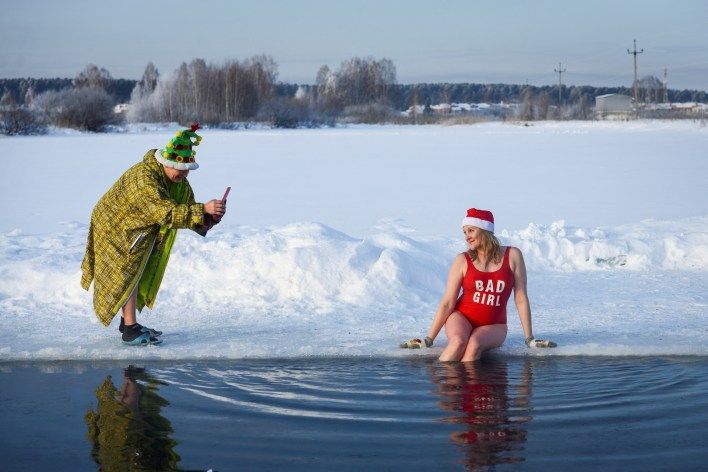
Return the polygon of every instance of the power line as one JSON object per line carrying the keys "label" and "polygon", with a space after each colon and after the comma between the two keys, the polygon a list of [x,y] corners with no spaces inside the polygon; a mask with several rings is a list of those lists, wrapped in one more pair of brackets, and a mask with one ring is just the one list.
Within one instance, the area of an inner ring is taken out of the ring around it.
{"label": "power line", "polygon": [[643,48],[639,51],[637,51],[636,46],[636,39],[634,39],[634,48],[633,52],[627,49],[628,54],[633,54],[634,58],[634,75],[633,90],[633,94],[636,107],[638,103],[638,90],[637,67],[637,55],[643,53]]}
{"label": "power line", "polygon": [[558,73],[559,77],[558,94],[558,100],[559,118],[562,117],[561,109],[562,103],[562,74],[566,72],[566,69],[562,69],[561,66],[561,62],[559,62],[558,69],[554,69],[554,72]]}

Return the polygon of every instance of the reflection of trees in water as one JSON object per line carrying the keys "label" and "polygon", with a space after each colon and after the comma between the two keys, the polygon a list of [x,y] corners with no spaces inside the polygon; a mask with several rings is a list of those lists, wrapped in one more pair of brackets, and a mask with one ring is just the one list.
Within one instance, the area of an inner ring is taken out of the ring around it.
{"label": "reflection of trees in water", "polygon": [[522,425],[531,420],[529,403],[531,379],[531,369],[527,360],[524,365],[520,384],[510,393],[506,361],[486,358],[474,363],[453,363],[435,364],[430,370],[440,396],[440,407],[451,414],[443,419],[447,422],[464,425],[464,429],[451,434],[451,440],[461,447],[465,455],[463,462],[468,470],[486,470],[498,464],[520,463],[524,461],[523,453],[527,432]]}
{"label": "reflection of trees in water", "polygon": [[180,457],[173,450],[177,443],[168,436],[173,430],[169,421],[161,415],[161,408],[170,404],[157,393],[159,385],[166,385],[155,379],[142,369],[129,366],[124,372],[124,382],[120,390],[115,387],[111,375],[96,389],[97,406],[96,411],[89,410],[85,416],[85,421],[88,429],[87,435],[92,444],[92,456],[101,470],[111,471],[134,470],[176,470]]}

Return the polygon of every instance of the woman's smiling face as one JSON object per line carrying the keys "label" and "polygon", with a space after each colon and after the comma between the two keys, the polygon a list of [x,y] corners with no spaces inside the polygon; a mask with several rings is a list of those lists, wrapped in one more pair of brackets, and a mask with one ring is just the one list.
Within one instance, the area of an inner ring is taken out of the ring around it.
{"label": "woman's smiling face", "polygon": [[476,250],[480,246],[481,242],[481,229],[474,226],[467,225],[463,227],[463,233],[466,241],[470,250]]}

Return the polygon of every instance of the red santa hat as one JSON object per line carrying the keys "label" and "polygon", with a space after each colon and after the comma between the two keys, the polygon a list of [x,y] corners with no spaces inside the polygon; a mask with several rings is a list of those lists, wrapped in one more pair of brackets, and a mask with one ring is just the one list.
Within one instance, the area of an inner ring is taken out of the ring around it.
{"label": "red santa hat", "polygon": [[462,227],[467,226],[473,226],[494,233],[494,218],[492,212],[485,210],[479,210],[471,207],[467,212],[466,217],[462,221]]}

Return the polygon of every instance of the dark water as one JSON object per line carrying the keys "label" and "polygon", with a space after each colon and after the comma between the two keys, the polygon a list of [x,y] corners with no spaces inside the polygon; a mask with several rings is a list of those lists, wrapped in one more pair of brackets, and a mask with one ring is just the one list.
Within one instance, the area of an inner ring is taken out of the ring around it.
{"label": "dark water", "polygon": [[318,470],[705,470],[708,459],[708,357],[632,358],[489,358],[479,363],[445,365],[431,359],[304,359],[244,361],[147,363],[134,368],[114,363],[0,364],[0,470],[14,470]]}

